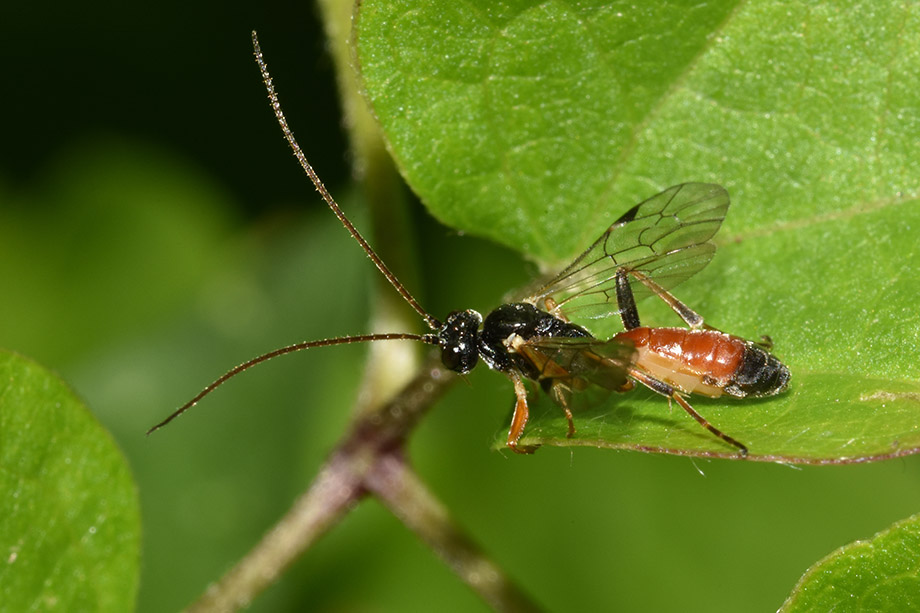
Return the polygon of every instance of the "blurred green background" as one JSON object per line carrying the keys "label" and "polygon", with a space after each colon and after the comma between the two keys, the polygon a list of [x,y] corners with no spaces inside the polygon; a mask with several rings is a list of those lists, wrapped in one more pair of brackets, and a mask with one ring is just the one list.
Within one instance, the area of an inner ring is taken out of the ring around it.
{"label": "blurred green background", "polygon": [[[228,368],[256,354],[291,342],[365,331],[373,270],[300,174],[270,114],[250,50],[249,31],[257,28],[290,121],[317,170],[360,226],[366,215],[351,185],[330,60],[311,3],[234,8],[223,4],[161,4],[133,9],[99,3],[6,7],[8,28],[0,44],[7,59],[0,172],[0,346],[22,352],[59,372],[79,393],[121,445],[138,480],[145,526],[139,611],[174,610],[189,602],[253,545],[305,487],[347,422],[365,349],[357,346],[310,352],[267,364],[237,379],[166,430],[148,439],[143,432]],[[531,458],[489,451],[494,433],[504,426],[512,398],[505,379],[481,370],[455,388],[420,427],[411,445],[414,464],[459,520],[533,596],[550,610],[774,611],[807,566],[840,545],[874,533],[920,509],[919,460],[910,458],[873,465],[804,469],[590,450],[545,449]],[[361,505],[252,607],[258,611],[328,611],[481,610],[485,607],[396,520],[372,501]],[[420,300],[437,316],[455,308],[487,309],[535,270],[512,252],[439,226],[416,204],[413,211],[421,263]]]}

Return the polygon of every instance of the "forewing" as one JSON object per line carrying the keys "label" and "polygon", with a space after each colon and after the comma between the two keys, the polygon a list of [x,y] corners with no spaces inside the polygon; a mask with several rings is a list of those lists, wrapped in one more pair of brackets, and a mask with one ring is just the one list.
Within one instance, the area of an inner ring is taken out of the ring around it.
{"label": "forewing", "polygon": [[[699,271],[711,260],[716,247],[709,241],[719,228],[729,207],[729,197],[724,188],[716,184],[687,183],[674,186],[633,207],[611,225],[605,233],[572,263],[531,297],[530,301],[556,315],[588,319],[604,318],[619,313],[615,287],[617,270],[638,271],[654,281],[665,290],[669,290]],[[637,301],[650,294],[650,290],[630,274],[629,282]]]}
{"label": "forewing", "polygon": [[577,379],[610,390],[619,390],[627,383],[627,368],[633,363],[635,356],[635,347],[629,343],[613,340],[605,341],[589,337],[570,338],[566,337],[540,337],[527,340],[518,352],[533,363],[543,378],[568,379]]}

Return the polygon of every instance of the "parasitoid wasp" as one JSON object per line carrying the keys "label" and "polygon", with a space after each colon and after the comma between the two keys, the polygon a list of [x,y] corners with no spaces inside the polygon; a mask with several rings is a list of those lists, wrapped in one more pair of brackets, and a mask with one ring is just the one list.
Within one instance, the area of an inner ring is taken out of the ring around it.
{"label": "parasitoid wasp", "polygon": [[[169,423],[231,377],[259,363],[284,354],[316,347],[387,340],[413,340],[439,346],[444,366],[462,375],[471,371],[480,360],[512,380],[516,401],[506,444],[515,452],[528,453],[533,449],[518,445],[529,417],[526,379],[536,382],[565,411],[569,438],[576,433],[570,403],[571,394],[591,386],[619,392],[631,390],[637,382],[677,403],[705,429],[746,455],[748,447],[711,424],[688,403],[686,395],[757,397],[774,395],[784,391],[790,378],[789,369],[769,352],[769,343],[757,343],[733,336],[706,325],[702,317],[671,294],[669,290],[708,265],[716,248],[710,240],[718,230],[730,205],[727,192],[718,184],[686,183],[671,187],[628,210],[566,268],[523,301],[501,305],[484,317],[475,310],[454,311],[442,322],[423,309],[346,217],[305,157],[284,116],[255,32],[252,33],[254,52],[274,114],[293,153],[325,202],[383,275],[408,304],[422,317],[433,332],[426,334],[396,333],[356,335],[299,343],[271,351],[231,369],[150,430],[148,434]],[[665,301],[690,328],[643,327],[640,323],[636,301],[652,294]],[[619,315],[625,329],[608,340],[596,339],[583,327],[571,322],[569,317],[595,319]]]}

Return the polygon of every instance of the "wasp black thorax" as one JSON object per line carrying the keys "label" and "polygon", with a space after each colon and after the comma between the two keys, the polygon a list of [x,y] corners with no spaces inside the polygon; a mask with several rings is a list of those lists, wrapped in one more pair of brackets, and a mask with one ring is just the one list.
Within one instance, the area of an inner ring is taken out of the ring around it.
{"label": "wasp black thorax", "polygon": [[525,340],[540,337],[591,337],[589,333],[581,327],[558,318],[527,303],[513,303],[502,305],[490,312],[484,321],[478,312],[471,310],[451,312],[437,334],[442,353],[442,361],[447,368],[461,374],[469,372],[481,357],[490,368],[503,372],[517,370],[527,378],[538,379],[539,373],[530,361],[508,349],[505,341],[514,334]]}

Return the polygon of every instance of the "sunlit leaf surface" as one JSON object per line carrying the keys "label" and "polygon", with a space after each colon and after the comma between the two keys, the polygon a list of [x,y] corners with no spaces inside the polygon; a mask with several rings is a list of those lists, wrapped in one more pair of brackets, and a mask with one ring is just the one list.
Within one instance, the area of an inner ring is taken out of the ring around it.
{"label": "sunlit leaf surface", "polygon": [[[404,175],[434,214],[457,228],[513,246],[541,263],[560,266],[580,252],[626,209],[666,187],[689,180],[724,184],[734,202],[716,239],[721,247],[709,267],[682,285],[677,293],[713,325],[749,339],[768,333],[793,375],[790,391],[779,397],[756,402],[693,400],[695,408],[724,431],[748,445],[753,459],[808,462],[858,461],[910,453],[920,447],[920,360],[920,327],[915,300],[920,291],[918,178],[920,174],[920,95],[911,84],[920,69],[920,8],[904,3],[630,5],[625,3],[511,2],[422,3],[367,0],[357,14],[358,62],[370,99]],[[734,452],[660,397],[638,391],[576,414],[577,437],[567,441],[560,411],[537,407],[523,443],[623,447],[734,457]],[[648,299],[639,305],[645,322],[654,325],[678,324],[661,306]]]}

